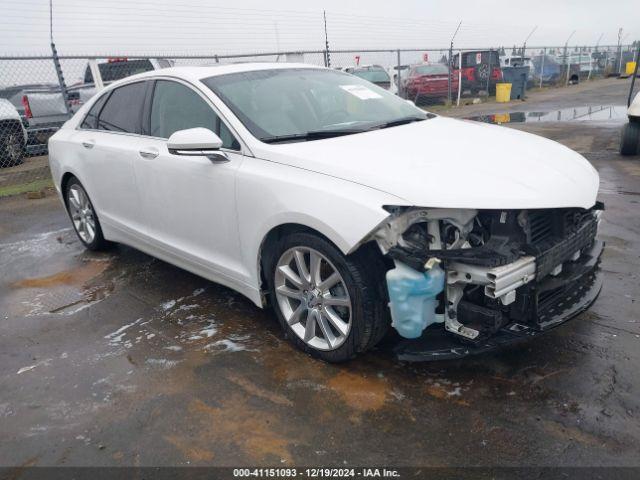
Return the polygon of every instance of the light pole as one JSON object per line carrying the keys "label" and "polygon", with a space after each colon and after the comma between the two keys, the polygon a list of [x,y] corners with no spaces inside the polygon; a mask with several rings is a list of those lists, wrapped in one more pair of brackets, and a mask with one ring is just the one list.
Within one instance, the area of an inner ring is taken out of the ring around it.
{"label": "light pole", "polygon": [[618,35],[618,55],[619,59],[618,66],[618,74],[622,73],[621,72],[622,56],[622,38],[623,28],[619,28]]}
{"label": "light pole", "polygon": [[537,29],[539,27],[536,25],[525,39],[523,43],[522,56],[522,60],[524,65],[524,58],[526,54],[526,44],[529,39]]}

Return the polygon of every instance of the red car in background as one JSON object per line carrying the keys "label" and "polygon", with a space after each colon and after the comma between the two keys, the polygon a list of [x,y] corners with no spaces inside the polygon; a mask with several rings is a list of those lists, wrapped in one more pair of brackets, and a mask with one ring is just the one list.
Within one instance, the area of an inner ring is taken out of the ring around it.
{"label": "red car in background", "polygon": [[[449,74],[447,66],[442,64],[420,64],[411,67],[404,82],[404,86],[405,98],[412,100],[417,104],[422,101],[446,98],[448,94],[448,80]],[[456,92],[458,88],[458,78],[452,75],[452,92]]]}

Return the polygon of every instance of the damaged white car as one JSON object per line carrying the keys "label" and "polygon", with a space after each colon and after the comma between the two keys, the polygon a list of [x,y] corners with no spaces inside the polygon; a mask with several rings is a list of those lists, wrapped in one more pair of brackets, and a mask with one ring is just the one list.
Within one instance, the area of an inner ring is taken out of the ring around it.
{"label": "damaged white car", "polygon": [[271,305],[288,337],[301,349],[328,361],[344,361],[374,346],[394,327],[398,354],[407,359],[443,358],[481,351],[535,335],[564,321],[591,305],[601,289],[598,262],[604,245],[595,238],[603,206],[596,202],[599,180],[597,172],[582,156],[552,141],[506,128],[444,118],[423,111],[371,83],[339,71],[293,64],[249,64],[175,68],[133,76],[109,86],[84,106],[48,143],[53,179],[81,241],[90,249],[104,248],[110,241],[124,243],[240,292],[262,308]]}

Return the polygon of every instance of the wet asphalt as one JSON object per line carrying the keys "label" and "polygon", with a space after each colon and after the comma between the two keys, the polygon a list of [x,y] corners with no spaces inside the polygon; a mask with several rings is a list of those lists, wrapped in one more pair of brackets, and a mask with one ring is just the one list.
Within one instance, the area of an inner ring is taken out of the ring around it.
{"label": "wet asphalt", "polygon": [[[569,323],[529,343],[477,357],[432,363],[412,364],[397,361],[385,345],[343,366],[325,364],[301,354],[285,341],[271,312],[260,310],[238,294],[122,245],[100,255],[83,251],[56,196],[33,201],[18,197],[0,200],[0,465],[160,466],[164,465],[457,466],[638,466],[640,462],[640,280],[640,157],[622,158],[616,153],[621,120],[610,121],[520,124],[514,127],[557,140],[583,153],[601,173],[600,198],[607,206],[600,234],[607,244],[603,260],[604,290],[592,308]],[[626,96],[623,82],[606,81],[559,94],[554,102],[547,92],[515,106],[521,110],[624,103]],[[458,110],[456,116],[495,112],[495,104]]]}

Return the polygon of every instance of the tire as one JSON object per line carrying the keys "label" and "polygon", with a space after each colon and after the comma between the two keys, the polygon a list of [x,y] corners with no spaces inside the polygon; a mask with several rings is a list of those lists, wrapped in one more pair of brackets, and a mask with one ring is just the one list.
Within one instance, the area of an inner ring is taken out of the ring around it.
{"label": "tire", "polygon": [[[390,324],[384,276],[386,270],[381,257],[366,245],[353,255],[345,256],[332,244],[322,237],[309,233],[294,233],[279,239],[263,257],[267,259],[264,266],[271,304],[288,340],[301,350],[317,358],[334,363],[347,361],[376,345],[384,336]],[[307,275],[311,281],[304,287],[296,288],[287,275],[282,274],[283,265],[288,265],[290,273],[297,274],[300,281],[306,275],[300,274],[296,252],[301,252],[307,273],[313,271],[311,255],[321,258],[318,270],[319,282],[313,280],[313,275]],[[341,279],[331,288],[327,290],[321,285],[334,275],[336,271]],[[311,329],[314,336],[307,337],[309,321],[313,321]],[[344,301],[349,302],[350,306],[332,306]],[[301,293],[298,298],[289,297],[292,291],[297,294]],[[283,295],[283,287],[289,293]],[[341,322],[336,322],[336,314]],[[324,334],[328,327],[329,335]]]}
{"label": "tire", "polygon": [[624,127],[621,135],[620,154],[624,156],[629,156],[638,154],[640,149],[640,122],[629,122]]}
{"label": "tire", "polygon": [[110,245],[104,238],[100,223],[92,203],[85,189],[76,177],[72,177],[66,185],[64,195],[65,205],[75,231],[79,239],[86,248],[92,251],[99,251],[107,249]]}
{"label": "tire", "polygon": [[[21,131],[14,129],[9,129],[9,131],[4,132],[0,138],[0,167],[10,167],[22,164],[25,151],[24,138]],[[4,127],[0,126],[0,129],[6,128],[6,124]]]}

